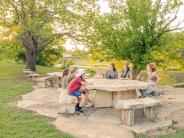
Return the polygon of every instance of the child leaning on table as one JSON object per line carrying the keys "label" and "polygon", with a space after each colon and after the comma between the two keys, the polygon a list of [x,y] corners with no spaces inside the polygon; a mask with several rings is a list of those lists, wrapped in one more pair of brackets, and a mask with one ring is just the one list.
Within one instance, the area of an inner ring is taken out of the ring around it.
{"label": "child leaning on table", "polygon": [[87,89],[81,89],[81,86],[85,86],[87,82],[85,81],[84,77],[85,73],[84,69],[78,69],[76,74],[76,78],[75,78],[69,83],[68,88],[68,93],[70,96],[74,96],[77,97],[77,98],[79,102],[78,104],[77,102],[76,109],[76,113],[83,113],[82,107],[84,106],[86,102],[86,98],[88,98],[84,95],[88,93]]}

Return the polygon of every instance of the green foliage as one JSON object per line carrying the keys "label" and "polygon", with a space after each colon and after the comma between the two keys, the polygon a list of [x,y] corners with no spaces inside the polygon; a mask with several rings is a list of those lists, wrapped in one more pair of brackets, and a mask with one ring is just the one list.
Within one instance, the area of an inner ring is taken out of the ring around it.
{"label": "green foliage", "polygon": [[183,57],[184,44],[183,46],[184,42],[181,39],[182,36],[183,38],[183,33],[180,33],[176,32],[174,33],[170,33],[166,35],[165,35],[161,38],[160,42],[162,46],[163,47],[154,47],[154,48],[151,53],[152,60],[156,62],[162,70],[178,70],[176,71],[183,70],[184,68],[184,55]]}
{"label": "green foliage", "polygon": [[[35,71],[36,55],[42,54],[37,58],[44,59],[48,53],[47,47],[53,46],[53,44],[59,44],[62,40],[62,47],[65,40],[69,37],[75,39],[79,41],[83,31],[88,26],[85,26],[86,20],[84,20],[85,15],[91,10],[93,9],[95,5],[93,0],[82,1],[68,0],[60,1],[62,0],[15,0],[17,1],[11,0],[0,0],[0,27],[3,27],[6,31],[2,34],[9,36],[14,36],[9,40],[21,41],[24,48],[24,51],[26,55],[27,64],[27,68],[31,68],[30,69]],[[38,63],[45,64],[49,64],[53,61],[42,61],[42,60]],[[49,59],[53,60],[57,60],[57,57],[49,56]],[[53,49],[49,52],[52,53]],[[47,52],[44,55],[43,52]]]}
{"label": "green foliage", "polygon": [[72,56],[76,57],[85,58],[88,56],[88,51],[80,50],[76,50],[72,51]]}
{"label": "green foliage", "polygon": [[104,15],[95,16],[94,20],[91,24],[93,27],[92,35],[89,37],[91,44],[89,44],[90,51],[94,58],[100,58],[103,60],[109,60],[114,58],[123,60],[127,60],[137,65],[138,70],[145,68],[146,64],[155,60],[151,56],[152,51],[160,51],[165,44],[169,41],[169,37],[163,41],[161,40],[164,35],[168,32],[179,29],[177,28],[170,28],[170,25],[176,17],[172,18],[165,18],[171,12],[176,12],[177,8],[182,4],[180,0],[172,0],[166,3],[164,3],[159,0],[154,1],[150,0],[128,0],[124,1],[120,0],[118,1],[109,1],[110,9],[111,7],[111,12],[107,13]]}
{"label": "green foliage", "polygon": [[163,72],[163,71],[159,73],[159,74],[161,78],[161,82],[160,80],[159,85],[168,85],[176,83],[176,82],[175,78],[171,77],[171,75],[167,72]]}
{"label": "green foliage", "polygon": [[37,64],[42,65],[52,65],[56,62],[61,58],[62,58],[62,49],[56,48],[48,48],[46,49],[39,54],[37,60]]}
{"label": "green foliage", "polygon": [[[62,59],[62,51],[64,51],[60,48],[53,48],[49,47],[45,49],[37,56],[36,63],[39,65],[43,65],[47,66],[54,65],[54,63],[56,63],[61,57]],[[15,61],[18,63],[26,63],[26,56],[24,52],[19,52],[15,57]]]}
{"label": "green foliage", "polygon": [[63,59],[61,63],[62,65],[60,68],[64,70],[69,69],[69,67],[75,64],[76,63],[72,60],[67,59]]}
{"label": "green foliage", "polygon": [[88,73],[90,77],[94,76],[96,74],[96,70],[91,68],[87,68],[85,71],[87,72],[85,73]]}

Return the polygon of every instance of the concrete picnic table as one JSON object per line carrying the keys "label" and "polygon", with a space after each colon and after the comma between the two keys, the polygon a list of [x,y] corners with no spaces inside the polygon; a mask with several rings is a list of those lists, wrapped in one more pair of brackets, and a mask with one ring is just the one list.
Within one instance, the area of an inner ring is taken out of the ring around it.
{"label": "concrete picnic table", "polygon": [[[52,73],[47,73],[48,76],[54,78],[58,79],[58,87],[59,87],[63,86],[61,85],[61,81],[63,74],[62,72],[50,72]],[[53,85],[55,84],[53,83],[52,81]]]}
{"label": "concrete picnic table", "polygon": [[96,90],[96,94],[95,96],[94,103],[96,108],[101,107],[111,107],[113,106],[116,110],[117,108],[117,102],[120,100],[131,99],[135,99],[137,98],[137,94],[136,90],[138,89],[145,88],[148,86],[148,82],[143,82],[135,80],[120,80],[114,79],[116,80],[104,79],[87,79],[88,84],[87,87],[90,90]]}
{"label": "concrete picnic table", "polygon": [[50,72],[52,73],[47,73],[48,76],[55,77],[62,77],[62,72]]}

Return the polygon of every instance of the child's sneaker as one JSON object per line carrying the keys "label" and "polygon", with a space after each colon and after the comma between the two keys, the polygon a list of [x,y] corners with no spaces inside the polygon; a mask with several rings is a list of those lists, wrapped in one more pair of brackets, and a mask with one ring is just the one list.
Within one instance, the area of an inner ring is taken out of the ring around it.
{"label": "child's sneaker", "polygon": [[76,115],[80,115],[85,116],[85,114],[83,110],[81,108],[80,110],[76,110],[75,113]]}

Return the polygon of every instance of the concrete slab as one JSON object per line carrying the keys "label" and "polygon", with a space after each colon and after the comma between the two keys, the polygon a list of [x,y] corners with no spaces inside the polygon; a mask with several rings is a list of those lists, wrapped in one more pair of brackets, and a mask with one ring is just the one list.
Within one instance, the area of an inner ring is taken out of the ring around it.
{"label": "concrete slab", "polygon": [[78,138],[134,138],[134,136],[132,132],[126,128],[120,125],[110,124],[93,123],[82,119],[76,119],[72,117],[68,118],[62,117],[58,118],[52,123],[57,127],[55,128],[57,128],[62,131],[67,132]]}
{"label": "concrete slab", "polygon": [[162,128],[167,127],[172,124],[172,121],[170,120],[164,120],[166,121],[162,121],[157,123],[150,122],[148,121],[144,121],[144,123],[140,123],[130,127],[128,126],[126,126],[127,128],[131,130],[137,134],[144,134],[149,131],[152,131],[157,130]]}
{"label": "concrete slab", "polygon": [[92,112],[90,116],[89,114],[88,120],[94,123],[107,123],[118,124],[122,124],[121,117],[121,111],[118,111],[112,108],[103,108],[101,109],[97,109],[93,114]]}
{"label": "concrete slab", "polygon": [[[183,104],[184,103],[181,97],[184,95],[184,89],[178,89],[172,88],[164,89],[165,96],[169,95],[170,96],[174,96],[177,98],[174,100],[168,98],[158,97],[162,102],[162,105],[157,108],[157,112],[158,122],[153,123],[153,122],[148,121],[141,117],[143,112],[135,113],[135,126],[128,127],[121,123],[120,117],[121,113],[111,108],[99,108],[101,109],[90,108],[84,109],[87,111],[87,115],[85,117],[81,116],[71,116],[71,115],[67,118],[62,115],[58,115],[59,103],[59,93],[56,88],[45,88],[43,89],[35,89],[33,92],[23,95],[22,98],[17,104],[18,107],[34,111],[42,115],[57,118],[53,123],[59,130],[63,131],[68,132],[76,137],[83,138],[117,138],[134,138],[132,131],[136,133],[144,133],[157,130],[160,128],[165,127],[171,124],[171,120],[177,121],[176,127],[183,129],[184,120],[183,119],[184,115]],[[177,100],[180,99],[182,100]]]}

